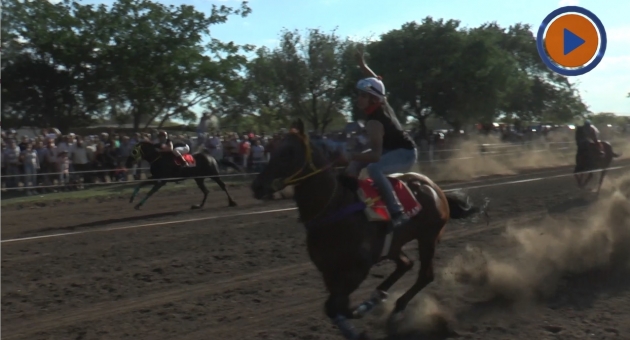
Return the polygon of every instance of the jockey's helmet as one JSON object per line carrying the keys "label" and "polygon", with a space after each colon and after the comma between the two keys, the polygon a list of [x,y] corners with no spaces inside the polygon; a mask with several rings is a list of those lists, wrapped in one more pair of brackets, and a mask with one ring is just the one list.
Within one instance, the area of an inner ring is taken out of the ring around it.
{"label": "jockey's helmet", "polygon": [[378,78],[372,77],[368,77],[370,78],[365,78],[358,81],[356,87],[359,90],[370,94],[378,98],[382,101],[385,97],[385,88],[383,83],[379,76]]}
{"label": "jockey's helmet", "polygon": [[160,132],[159,130],[158,136],[161,137],[168,137],[168,135],[166,131],[162,130]]}
{"label": "jockey's helmet", "polygon": [[585,119],[584,126],[589,127],[592,125],[591,121],[587,119],[586,121]]}

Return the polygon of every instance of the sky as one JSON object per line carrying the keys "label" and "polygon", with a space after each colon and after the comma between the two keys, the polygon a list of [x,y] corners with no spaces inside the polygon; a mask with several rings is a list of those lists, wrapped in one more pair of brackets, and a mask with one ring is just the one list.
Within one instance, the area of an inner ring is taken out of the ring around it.
{"label": "sky", "polygon": [[[504,28],[519,22],[530,24],[536,31],[544,18],[552,11],[562,6],[577,5],[586,8],[598,16],[606,29],[608,44],[603,60],[595,69],[584,75],[571,78],[572,83],[576,84],[584,101],[592,112],[611,112],[622,115],[630,115],[630,98],[626,97],[630,90],[630,21],[627,16],[630,11],[630,1],[626,0],[420,0],[394,0],[386,1],[364,0],[251,0],[249,4],[253,12],[246,18],[232,17],[225,23],[211,27],[211,37],[224,41],[233,41],[238,44],[249,44],[272,47],[277,46],[279,33],[283,28],[294,29],[319,28],[328,32],[336,28],[339,35],[360,39],[372,36],[376,37],[388,31],[399,28],[406,22],[419,21],[426,17],[460,20],[463,26],[473,27],[488,22],[496,22]],[[213,5],[239,6],[240,0],[160,0],[166,4],[184,4],[193,5],[200,11],[209,13]],[[112,1],[86,0],[85,3],[99,3]]]}

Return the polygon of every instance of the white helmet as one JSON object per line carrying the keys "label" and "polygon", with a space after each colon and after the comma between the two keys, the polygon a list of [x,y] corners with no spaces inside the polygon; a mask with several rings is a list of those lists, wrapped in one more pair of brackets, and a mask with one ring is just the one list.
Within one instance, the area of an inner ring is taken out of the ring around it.
{"label": "white helmet", "polygon": [[359,80],[356,86],[358,90],[368,93],[375,96],[383,101],[385,97],[385,87],[383,83],[380,78],[370,77],[371,78],[366,78]]}

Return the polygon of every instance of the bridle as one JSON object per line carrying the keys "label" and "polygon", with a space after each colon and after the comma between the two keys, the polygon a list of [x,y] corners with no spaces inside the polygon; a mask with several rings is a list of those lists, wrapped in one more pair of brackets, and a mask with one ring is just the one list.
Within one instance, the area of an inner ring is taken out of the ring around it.
{"label": "bridle", "polygon": [[[313,152],[309,138],[307,135],[297,132],[292,131],[289,133],[296,135],[301,141],[305,148],[305,160],[303,166],[292,175],[287,178],[279,178],[272,180],[271,187],[274,191],[278,191],[289,185],[298,185],[307,179],[328,170],[335,162],[330,162],[326,165],[320,168],[317,167],[313,162]],[[325,206],[315,217],[311,218],[309,223],[313,221],[322,215],[330,205],[338,190],[338,181],[334,180],[335,186]]]}
{"label": "bridle", "polygon": [[138,162],[143,159],[147,160],[151,165],[162,157],[162,154],[158,152],[158,154],[156,158],[151,161],[147,159],[146,154],[143,152],[141,143],[139,143],[132,149],[131,154],[137,163]]}
{"label": "bridle", "polygon": [[332,162],[323,167],[319,168],[313,163],[313,152],[310,141],[308,136],[297,132],[290,132],[300,139],[305,148],[305,160],[303,166],[292,175],[286,178],[275,178],[271,184],[272,189],[279,190],[289,185],[297,185],[309,178],[327,170],[332,166]]}

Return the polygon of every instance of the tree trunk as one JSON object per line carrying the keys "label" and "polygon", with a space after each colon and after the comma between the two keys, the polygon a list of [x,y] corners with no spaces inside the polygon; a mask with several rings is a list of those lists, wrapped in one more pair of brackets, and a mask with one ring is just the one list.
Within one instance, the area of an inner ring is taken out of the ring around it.
{"label": "tree trunk", "polygon": [[137,108],[135,108],[132,110],[133,122],[133,130],[134,132],[138,132],[141,121],[141,114],[139,113]]}

